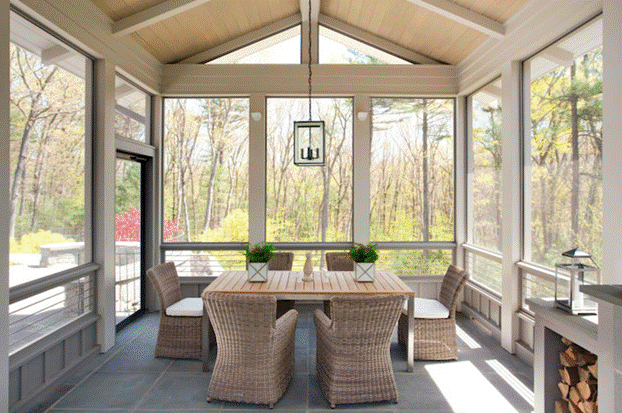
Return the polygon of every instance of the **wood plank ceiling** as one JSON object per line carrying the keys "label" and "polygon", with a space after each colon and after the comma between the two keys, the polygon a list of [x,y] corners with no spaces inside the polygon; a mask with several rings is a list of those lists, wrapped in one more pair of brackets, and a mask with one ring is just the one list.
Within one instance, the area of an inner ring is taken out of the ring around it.
{"label": "wood plank ceiling", "polygon": [[[358,0],[312,0],[319,3],[320,22],[338,21],[358,32],[369,33],[373,39],[381,38],[413,52],[442,63],[457,64],[470,53],[490,35],[502,36],[503,24],[528,0],[388,0],[380,1]],[[116,24],[124,26],[117,28],[117,35],[130,35],[161,63],[175,63],[253,32],[260,32],[263,27],[276,24],[286,18],[300,14],[300,0],[91,0]],[[133,21],[140,21],[138,25],[132,26]]]}

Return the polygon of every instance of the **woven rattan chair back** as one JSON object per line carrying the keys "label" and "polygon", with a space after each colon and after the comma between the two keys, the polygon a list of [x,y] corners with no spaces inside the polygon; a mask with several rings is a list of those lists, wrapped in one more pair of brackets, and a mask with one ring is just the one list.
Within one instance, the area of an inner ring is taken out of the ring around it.
{"label": "woven rattan chair back", "polygon": [[469,274],[464,270],[451,264],[447,270],[442,282],[439,296],[439,300],[444,306],[450,310],[450,317],[454,317],[460,293],[469,277]]}
{"label": "woven rattan chair back", "polygon": [[257,404],[268,404],[271,408],[284,393],[290,382],[294,370],[295,330],[298,313],[294,310],[289,311],[276,321],[276,297],[267,295],[231,294],[204,292],[202,296],[216,336],[218,352],[208,391],[208,401],[214,399]]}
{"label": "woven rattan chair back", "polygon": [[291,271],[293,266],[294,252],[276,252],[273,257],[268,264],[268,269],[272,271]]}
{"label": "woven rattan chair back", "polygon": [[346,257],[346,252],[327,252],[326,255],[326,263],[328,271],[354,271],[354,261]]}
{"label": "woven rattan chair back", "polygon": [[390,341],[403,305],[405,297],[398,295],[376,296],[343,296],[333,297],[330,301],[331,315],[330,319],[318,309],[314,312],[317,340],[317,354],[316,369],[320,388],[333,409],[336,404],[363,403],[390,400],[397,402],[398,396],[390,355]]}
{"label": "woven rattan chair back", "polygon": [[354,345],[378,345],[389,342],[406,298],[400,295],[376,295],[374,296],[338,296],[330,299],[332,327],[336,335],[349,338]]}
{"label": "woven rattan chair back", "polygon": [[167,262],[153,267],[146,272],[156,291],[160,304],[162,313],[168,307],[181,299],[181,289],[178,275],[174,262]]}
{"label": "woven rattan chair back", "polygon": [[168,316],[165,309],[181,300],[181,289],[177,271],[174,262],[167,262],[153,267],[146,272],[156,291],[161,306],[159,327],[155,353],[156,357],[200,359],[201,354],[202,340],[202,316]]}
{"label": "woven rattan chair back", "polygon": [[219,348],[223,345],[235,347],[249,345],[253,343],[266,343],[275,325],[276,315],[276,297],[268,295],[231,294],[217,293],[209,293],[205,302],[210,319],[214,329]]}

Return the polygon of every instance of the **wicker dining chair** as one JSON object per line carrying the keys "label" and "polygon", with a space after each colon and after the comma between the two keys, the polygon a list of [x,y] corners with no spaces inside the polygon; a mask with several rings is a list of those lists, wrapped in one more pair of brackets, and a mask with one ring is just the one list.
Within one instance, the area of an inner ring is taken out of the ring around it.
{"label": "wicker dining chair", "polygon": [[317,356],[316,367],[319,384],[327,400],[333,409],[336,404],[373,402],[388,400],[398,402],[398,395],[390,355],[390,346],[391,338],[406,297],[399,295],[379,295],[363,296],[338,296],[331,299],[331,319],[319,309],[314,311],[317,339]]}
{"label": "wicker dining chair", "polygon": [[148,269],[147,274],[155,289],[160,303],[160,320],[155,353],[155,357],[162,357],[192,359],[201,359],[201,349],[203,304],[200,297],[186,298],[182,299],[178,274],[174,262],[167,262]]}
{"label": "wicker dining chair", "polygon": [[272,259],[268,263],[268,270],[275,271],[291,271],[293,266],[294,252],[275,252]]}
{"label": "wicker dining chair", "polygon": [[[328,252],[325,254],[327,270],[330,271],[354,271],[355,264],[352,259],[346,257],[346,252]],[[329,318],[331,314],[330,311],[330,304],[329,300],[324,300],[323,304],[324,306],[324,311]]]}
{"label": "wicker dining chair", "polygon": [[326,258],[327,271],[354,271],[354,261],[346,257],[346,252],[329,252],[325,254]]}
{"label": "wicker dining chair", "polygon": [[207,397],[208,402],[213,399],[256,404],[267,404],[271,409],[284,393],[290,382],[294,371],[295,349],[295,332],[298,315],[297,310],[290,310],[280,318],[276,319],[276,297],[268,295],[235,294],[217,293],[205,291],[202,296],[215,332],[218,349],[216,361],[209,385]]}
{"label": "wicker dining chair", "polygon": [[[293,266],[294,252],[275,252],[272,259],[268,263],[268,271],[291,271]],[[284,314],[288,311],[294,308],[295,304],[295,300],[283,300],[279,299],[277,302],[277,318]]]}
{"label": "wicker dining chair", "polygon": [[[460,294],[469,276],[466,271],[450,264],[443,279],[438,300],[415,298],[414,319],[414,358],[421,360],[458,360],[458,355],[456,336],[455,314]],[[408,322],[407,311],[403,308],[398,324],[398,341],[402,344],[406,344],[408,331]]]}

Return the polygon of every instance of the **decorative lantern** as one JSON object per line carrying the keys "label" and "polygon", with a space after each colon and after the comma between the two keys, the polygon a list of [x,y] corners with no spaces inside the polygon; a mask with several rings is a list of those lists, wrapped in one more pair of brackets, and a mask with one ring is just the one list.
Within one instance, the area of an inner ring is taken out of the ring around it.
{"label": "decorative lantern", "polygon": [[596,314],[597,310],[597,304],[580,291],[580,286],[587,284],[600,284],[600,272],[590,254],[583,251],[577,248],[564,252],[562,255],[564,259],[556,264],[555,269],[555,304],[557,308],[560,308],[574,315],[579,315]]}
{"label": "decorative lantern", "polygon": [[323,120],[316,121],[312,120],[312,72],[311,61],[312,49],[311,44],[312,40],[311,31],[311,1],[309,0],[309,13],[308,17],[309,27],[308,31],[309,35],[308,44],[309,52],[307,65],[308,67],[308,121],[294,121],[294,164],[298,166],[324,166],[325,162],[325,125]]}

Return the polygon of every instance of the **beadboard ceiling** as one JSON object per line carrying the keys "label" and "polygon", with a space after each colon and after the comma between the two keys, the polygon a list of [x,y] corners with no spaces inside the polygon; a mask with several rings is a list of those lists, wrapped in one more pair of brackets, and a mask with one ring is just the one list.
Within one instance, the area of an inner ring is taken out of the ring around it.
{"label": "beadboard ceiling", "polygon": [[[390,44],[390,52],[414,63],[458,64],[489,36],[504,37],[504,25],[528,0],[312,0],[312,26],[317,23],[386,50]],[[213,56],[216,49],[221,54],[271,35],[308,19],[309,0],[90,0],[113,21],[113,31],[116,36],[130,36],[162,63],[200,63],[203,56]]]}

